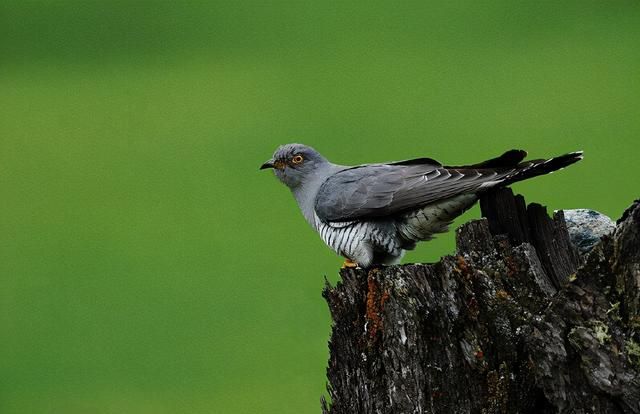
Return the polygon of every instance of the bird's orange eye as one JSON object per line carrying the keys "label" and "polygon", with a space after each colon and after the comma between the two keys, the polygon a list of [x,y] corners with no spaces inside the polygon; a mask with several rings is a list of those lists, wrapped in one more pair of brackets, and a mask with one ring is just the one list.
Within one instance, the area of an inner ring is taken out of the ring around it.
{"label": "bird's orange eye", "polygon": [[292,159],[292,163],[295,164],[300,164],[302,163],[304,159],[302,155],[295,155]]}

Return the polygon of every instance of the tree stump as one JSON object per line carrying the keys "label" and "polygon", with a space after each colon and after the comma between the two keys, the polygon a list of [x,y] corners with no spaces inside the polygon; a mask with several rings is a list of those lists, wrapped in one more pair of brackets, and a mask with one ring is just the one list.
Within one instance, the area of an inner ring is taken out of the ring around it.
{"label": "tree stump", "polygon": [[615,231],[581,259],[570,242],[561,211],[549,219],[543,206],[526,203],[506,189],[484,196],[481,203],[484,219],[472,221],[456,229],[457,255],[444,257],[436,264],[412,264],[368,269],[342,269],[342,281],[333,288],[327,283],[324,293],[333,319],[328,373],[330,402],[321,399],[324,414],[427,413],[640,413],[640,201],[636,201],[619,221]]}

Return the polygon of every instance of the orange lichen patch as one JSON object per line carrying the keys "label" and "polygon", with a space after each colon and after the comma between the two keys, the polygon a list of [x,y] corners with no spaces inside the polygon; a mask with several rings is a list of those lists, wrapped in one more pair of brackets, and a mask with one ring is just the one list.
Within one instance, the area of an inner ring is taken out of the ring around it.
{"label": "orange lichen patch", "polygon": [[499,300],[504,301],[508,300],[510,296],[505,290],[499,290],[496,292],[496,296]]}
{"label": "orange lichen patch", "polygon": [[463,256],[457,256],[457,268],[456,270],[460,273],[467,274],[469,271],[468,265],[465,260]]}
{"label": "orange lichen patch", "polygon": [[378,299],[379,293],[376,281],[369,275],[368,281],[367,304],[366,308],[367,328],[370,339],[374,339],[378,331],[382,324],[382,319],[379,313],[380,311],[378,304]]}
{"label": "orange lichen patch", "polygon": [[388,291],[384,291],[381,298],[380,303],[382,309],[384,308],[384,304],[388,299],[390,296],[389,292]]}
{"label": "orange lichen patch", "polygon": [[368,287],[366,303],[366,308],[367,330],[370,339],[373,340],[377,337],[377,335],[383,324],[382,312],[384,309],[384,304],[390,296],[387,291],[381,291],[372,273],[376,273],[375,269],[369,273],[368,282]]}
{"label": "orange lichen patch", "polygon": [[453,271],[464,277],[465,280],[471,280],[474,275],[474,272],[467,262],[463,256],[456,256],[456,265]]}

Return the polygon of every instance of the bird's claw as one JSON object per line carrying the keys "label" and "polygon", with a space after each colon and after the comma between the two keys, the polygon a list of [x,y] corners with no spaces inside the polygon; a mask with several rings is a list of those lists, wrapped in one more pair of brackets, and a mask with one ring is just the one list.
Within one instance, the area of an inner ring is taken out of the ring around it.
{"label": "bird's claw", "polygon": [[342,269],[349,268],[354,268],[358,267],[358,265],[357,263],[350,260],[351,259],[346,258],[342,266],[341,267]]}

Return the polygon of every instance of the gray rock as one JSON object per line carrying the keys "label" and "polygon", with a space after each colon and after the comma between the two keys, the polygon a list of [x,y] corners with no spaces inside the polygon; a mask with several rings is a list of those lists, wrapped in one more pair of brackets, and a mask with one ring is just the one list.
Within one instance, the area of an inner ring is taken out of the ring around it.
{"label": "gray rock", "polygon": [[585,254],[591,250],[597,244],[598,244],[603,236],[610,234],[615,230],[616,224],[609,217],[594,210],[586,209],[572,209],[570,210],[563,210],[568,232],[572,243],[576,246],[581,254]]}

